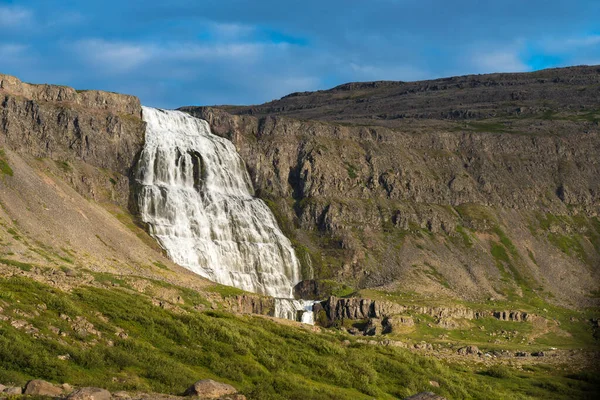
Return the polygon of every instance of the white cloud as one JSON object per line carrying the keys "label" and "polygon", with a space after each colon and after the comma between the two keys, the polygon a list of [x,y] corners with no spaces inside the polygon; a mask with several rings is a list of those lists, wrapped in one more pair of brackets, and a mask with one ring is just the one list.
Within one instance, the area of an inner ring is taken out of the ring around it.
{"label": "white cloud", "polygon": [[232,23],[211,23],[210,28],[213,33],[220,39],[238,39],[249,35],[255,32],[257,30],[254,26],[242,24]]}
{"label": "white cloud", "polygon": [[7,44],[0,44],[0,57],[5,61],[10,61],[11,58],[16,57],[22,56],[28,48],[28,46],[19,44],[9,43]]}
{"label": "white cloud", "polygon": [[555,38],[542,40],[539,44],[541,48],[542,48],[546,51],[557,53],[570,52],[576,49],[587,48],[595,46],[600,46],[600,35],[593,35],[563,38]]}
{"label": "white cloud", "polygon": [[166,57],[170,58],[194,60],[195,59],[233,58],[252,58],[258,55],[265,49],[265,45],[260,43],[232,43],[230,44],[217,44],[213,45],[191,44],[180,44],[163,46],[158,50]]}
{"label": "white cloud", "polygon": [[122,42],[111,42],[98,39],[79,40],[75,45],[75,50],[85,61],[93,66],[101,68],[110,73],[120,73],[127,72],[139,66],[150,59],[155,55],[156,51],[150,46],[139,45]]}
{"label": "white cloud", "polygon": [[518,49],[502,49],[486,52],[477,53],[472,56],[471,60],[478,72],[486,73],[503,72],[522,72],[527,71],[530,69],[520,58]]}
{"label": "white cloud", "polygon": [[67,46],[74,50],[76,54],[88,64],[97,68],[107,74],[120,74],[129,72],[149,63],[160,64],[171,62],[208,62],[222,60],[248,64],[258,61],[262,55],[268,52],[287,49],[290,45],[284,44],[256,43],[219,43],[213,44],[191,43],[169,43],[160,45],[141,43],[110,41],[99,39],[86,39]]}
{"label": "white cloud", "polygon": [[22,28],[30,25],[33,19],[33,15],[31,11],[27,9],[21,7],[9,6],[0,6],[0,28]]}

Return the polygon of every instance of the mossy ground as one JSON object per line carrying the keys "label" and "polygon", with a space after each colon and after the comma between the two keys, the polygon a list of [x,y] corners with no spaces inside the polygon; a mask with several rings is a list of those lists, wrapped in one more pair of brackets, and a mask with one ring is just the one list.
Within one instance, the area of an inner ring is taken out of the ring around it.
{"label": "mossy ground", "polygon": [[0,149],[0,175],[14,176],[13,175],[13,171],[9,164],[8,163],[6,155],[4,149]]}
{"label": "mossy ground", "polygon": [[[24,319],[39,331],[38,339],[4,321],[0,321],[0,382],[21,384],[32,377],[80,385],[94,385],[116,390],[120,389],[180,393],[192,382],[201,378],[212,378],[231,383],[252,399],[342,399],[401,398],[423,390],[435,391],[449,398],[510,399],[534,397],[543,398],[581,398],[592,394],[598,377],[583,374],[569,376],[562,372],[535,367],[522,371],[450,364],[402,349],[343,342],[348,337],[331,330],[317,335],[300,327],[277,324],[262,317],[238,316],[223,312],[196,312],[192,306],[201,299],[188,297],[178,313],[152,305],[148,297],[122,287],[108,289],[81,287],[67,293],[22,277],[0,278],[0,299],[3,303],[3,314],[15,319]],[[63,314],[73,318],[80,316],[91,322],[101,335],[75,333]],[[58,328],[67,336],[56,335],[50,326]],[[122,330],[129,335],[121,339],[115,334]],[[440,388],[431,387],[429,380],[440,382]],[[71,359],[61,360],[58,356],[67,354]]]}

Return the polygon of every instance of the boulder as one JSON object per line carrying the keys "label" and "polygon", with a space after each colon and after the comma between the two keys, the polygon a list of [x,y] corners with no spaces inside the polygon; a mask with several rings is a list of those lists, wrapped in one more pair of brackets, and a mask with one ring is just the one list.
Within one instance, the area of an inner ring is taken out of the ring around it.
{"label": "boulder", "polygon": [[445,398],[434,393],[430,392],[422,392],[417,394],[416,394],[409,397],[405,398],[405,400],[446,400]]}
{"label": "boulder", "polygon": [[204,399],[218,399],[224,396],[236,394],[238,392],[236,388],[230,385],[223,383],[214,381],[210,379],[204,379],[198,381],[186,390],[184,394],[186,396],[198,396]]}
{"label": "boulder", "polygon": [[458,349],[457,353],[461,355],[482,355],[483,353],[479,350],[477,346],[470,345],[470,346],[463,347]]}
{"label": "boulder", "polygon": [[61,388],[57,387],[50,383],[43,380],[30,380],[26,385],[23,394],[28,395],[46,396],[53,397],[57,397],[62,395],[63,391]]}
{"label": "boulder", "polygon": [[383,333],[383,327],[382,322],[380,319],[376,318],[370,318],[368,322],[363,331],[365,336],[372,336],[379,335]]}
{"label": "boulder", "polygon": [[5,388],[6,390],[6,386],[5,386],[1,384],[0,385],[0,393],[4,391]]}
{"label": "boulder", "polygon": [[67,398],[67,400],[111,400],[111,394],[107,390],[99,388],[89,387],[85,387],[77,390],[70,394]]}
{"label": "boulder", "polygon": [[415,325],[414,320],[411,316],[401,315],[396,315],[388,317],[384,320],[383,325],[383,333],[405,333],[414,330]]}
{"label": "boulder", "polygon": [[24,392],[23,391],[21,387],[6,387],[3,391],[3,393],[10,395],[20,395]]}

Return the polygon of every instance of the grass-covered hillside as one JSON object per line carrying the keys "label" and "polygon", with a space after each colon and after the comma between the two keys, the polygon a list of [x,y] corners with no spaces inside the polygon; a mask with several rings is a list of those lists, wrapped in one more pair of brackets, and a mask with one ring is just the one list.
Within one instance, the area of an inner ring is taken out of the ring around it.
{"label": "grass-covered hillside", "polygon": [[[335,330],[313,331],[305,326],[277,323],[263,317],[235,315],[207,307],[209,301],[181,287],[182,298],[177,305],[157,304],[148,296],[122,286],[93,287],[81,286],[68,293],[17,275],[0,277],[0,382],[22,384],[30,378],[41,378],[58,383],[66,382],[76,385],[90,385],[132,391],[180,393],[199,378],[210,378],[231,383],[250,399],[387,399],[402,398],[424,390],[432,391],[453,399],[593,398],[598,382],[597,374],[585,372],[574,373],[561,368],[533,364],[519,369],[504,365],[487,366],[475,363],[448,362],[401,348],[363,343]],[[439,387],[432,386],[431,381],[439,382]]]}

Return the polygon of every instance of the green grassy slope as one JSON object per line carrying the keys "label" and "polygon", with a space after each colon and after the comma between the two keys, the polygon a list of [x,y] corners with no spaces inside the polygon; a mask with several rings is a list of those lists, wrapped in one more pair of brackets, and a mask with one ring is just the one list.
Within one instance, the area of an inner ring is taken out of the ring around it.
{"label": "green grassy slope", "polygon": [[[573,375],[543,367],[533,367],[519,370],[498,366],[492,368],[450,364],[402,349],[343,341],[349,337],[332,331],[314,333],[295,325],[282,325],[261,317],[239,316],[219,311],[196,311],[195,306],[206,303],[205,299],[187,292],[183,303],[171,311],[153,304],[149,297],[121,287],[106,289],[83,286],[67,293],[22,277],[0,277],[0,313],[8,318],[0,318],[0,383],[23,383],[32,377],[80,385],[95,385],[115,390],[119,389],[179,393],[197,379],[212,378],[231,383],[252,399],[387,399],[400,398],[425,390],[434,391],[453,399],[586,398],[592,396],[598,377],[584,373]],[[28,324],[18,329],[13,326],[16,319]],[[440,388],[430,386],[429,380],[440,382]]]}

